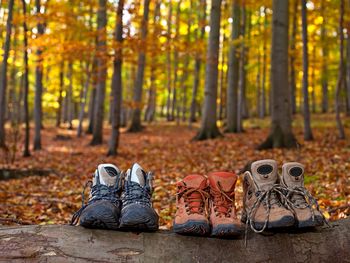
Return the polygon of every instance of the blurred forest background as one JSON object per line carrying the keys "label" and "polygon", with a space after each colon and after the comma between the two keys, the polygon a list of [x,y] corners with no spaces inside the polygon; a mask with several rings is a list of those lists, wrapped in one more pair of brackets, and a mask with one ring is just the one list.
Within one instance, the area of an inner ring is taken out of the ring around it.
{"label": "blurred forest background", "polygon": [[[0,0],[0,138],[0,224],[35,224],[67,223],[71,214],[79,207],[81,187],[100,162],[112,162],[126,170],[133,161],[156,173],[154,200],[163,228],[170,228],[175,208],[175,182],[190,173],[206,173],[213,170],[239,171],[248,160],[274,157],[281,165],[283,161],[299,161],[307,165],[306,185],[319,200],[326,217],[333,220],[346,217],[350,212],[350,133],[350,0],[283,0],[263,1],[241,0],[70,0]],[[239,208],[242,189],[239,183],[236,201]]]}

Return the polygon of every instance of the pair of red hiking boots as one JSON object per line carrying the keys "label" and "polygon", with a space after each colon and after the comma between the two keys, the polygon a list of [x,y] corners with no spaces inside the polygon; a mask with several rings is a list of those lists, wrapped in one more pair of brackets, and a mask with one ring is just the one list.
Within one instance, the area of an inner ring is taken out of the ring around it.
{"label": "pair of red hiking boots", "polygon": [[[246,168],[243,177],[243,208],[241,221],[246,224],[246,231],[249,227],[255,232],[259,233],[267,229],[295,227],[302,228],[320,226],[326,221],[319,209],[317,202],[304,187],[304,165],[294,162],[282,165],[282,174],[278,176],[277,162],[273,160],[261,160],[252,163]],[[208,174],[208,178],[201,175],[189,175],[177,184],[177,210],[173,227],[175,232],[180,234],[209,235],[220,237],[240,235],[242,228],[236,214],[235,199],[235,187],[238,178],[234,173],[220,172]]]}

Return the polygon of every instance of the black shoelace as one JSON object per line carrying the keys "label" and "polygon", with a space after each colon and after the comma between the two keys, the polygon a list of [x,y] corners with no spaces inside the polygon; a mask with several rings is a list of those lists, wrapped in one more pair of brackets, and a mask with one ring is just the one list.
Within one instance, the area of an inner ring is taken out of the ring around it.
{"label": "black shoelace", "polygon": [[125,190],[123,198],[123,207],[133,203],[137,203],[151,207],[152,207],[151,200],[151,192],[150,188],[146,186],[144,187],[143,187],[137,183],[129,181],[130,182],[125,182]]}
{"label": "black shoelace", "polygon": [[[118,195],[119,190],[120,192],[120,187],[118,183],[115,184],[115,186],[108,186],[101,184],[91,185],[93,184],[91,180],[85,184],[85,185],[82,192],[82,205],[80,209],[73,214],[70,224],[72,225],[76,225],[77,224],[82,213],[86,207],[95,202],[99,200],[106,200],[118,206],[119,206],[121,201]],[[91,196],[92,196],[89,201],[85,204],[85,191],[88,186],[91,188]]]}

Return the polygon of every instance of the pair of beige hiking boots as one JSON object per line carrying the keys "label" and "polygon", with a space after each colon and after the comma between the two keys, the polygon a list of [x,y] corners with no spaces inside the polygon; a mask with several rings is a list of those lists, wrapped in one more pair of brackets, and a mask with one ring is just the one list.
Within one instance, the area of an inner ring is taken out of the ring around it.
{"label": "pair of beige hiking boots", "polygon": [[[304,187],[304,165],[295,162],[285,163],[282,167],[282,174],[278,176],[277,161],[267,159],[253,162],[244,170],[243,179],[243,208],[241,222],[246,223],[246,234],[249,227],[255,232],[260,233],[267,229],[295,227],[302,228],[319,226],[326,222],[316,201]],[[181,234],[200,235],[209,235],[222,237],[239,235],[242,229],[236,213],[235,200],[235,185],[238,177],[233,173],[221,172],[213,172],[206,177],[201,175],[188,175],[181,181],[177,183],[177,210],[174,221],[173,228],[174,232]]]}
{"label": "pair of beige hiking boots", "polygon": [[319,209],[318,203],[304,187],[304,166],[296,162],[289,162],[282,165],[282,175],[278,174],[277,162],[274,160],[260,160],[252,163],[244,173],[243,178],[243,188],[244,192],[243,207],[244,207],[241,220],[255,232],[262,232],[266,229],[290,227],[295,226],[298,228],[314,227],[322,225],[325,219]]}

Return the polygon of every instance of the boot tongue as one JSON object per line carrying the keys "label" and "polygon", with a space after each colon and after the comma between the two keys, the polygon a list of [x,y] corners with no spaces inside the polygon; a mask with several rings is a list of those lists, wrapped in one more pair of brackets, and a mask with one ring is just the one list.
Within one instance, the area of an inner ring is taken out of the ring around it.
{"label": "boot tongue", "polygon": [[146,183],[146,173],[139,164],[135,163],[132,167],[127,173],[128,178],[127,179],[133,182],[137,183],[141,186],[144,187]]}
{"label": "boot tongue", "polygon": [[304,187],[304,166],[301,164],[296,162],[293,162],[289,163],[285,163],[282,167],[282,181],[285,185],[285,186],[289,188],[300,187]]}
{"label": "boot tongue", "polygon": [[[207,178],[201,175],[188,175],[179,184],[183,185],[187,188],[193,188],[201,190],[203,190],[207,188]],[[195,191],[190,194],[187,197],[189,208],[193,213],[201,213],[201,209],[204,205],[204,200],[202,200],[202,196],[199,192]]]}
{"label": "boot tongue", "polygon": [[[237,176],[235,174],[227,172],[216,172],[208,175],[208,176],[210,187],[215,189],[219,191],[222,190],[226,192],[230,192],[234,191],[235,185],[237,180]],[[220,190],[219,186],[220,184],[221,188]]]}
{"label": "boot tongue", "polygon": [[251,165],[251,173],[254,181],[259,189],[260,190],[268,191],[277,182],[278,178],[277,169],[277,165],[276,161],[268,159],[266,160],[262,160],[254,162]]}
{"label": "boot tongue", "polygon": [[186,185],[186,187],[194,188],[205,189],[207,186],[207,178],[201,175],[189,175],[185,177],[182,182]]}
{"label": "boot tongue", "polygon": [[93,180],[93,185],[100,184],[102,184],[108,186],[114,186],[116,183],[117,179],[120,174],[120,171],[115,165],[111,164],[100,164],[95,172],[95,174]]}

